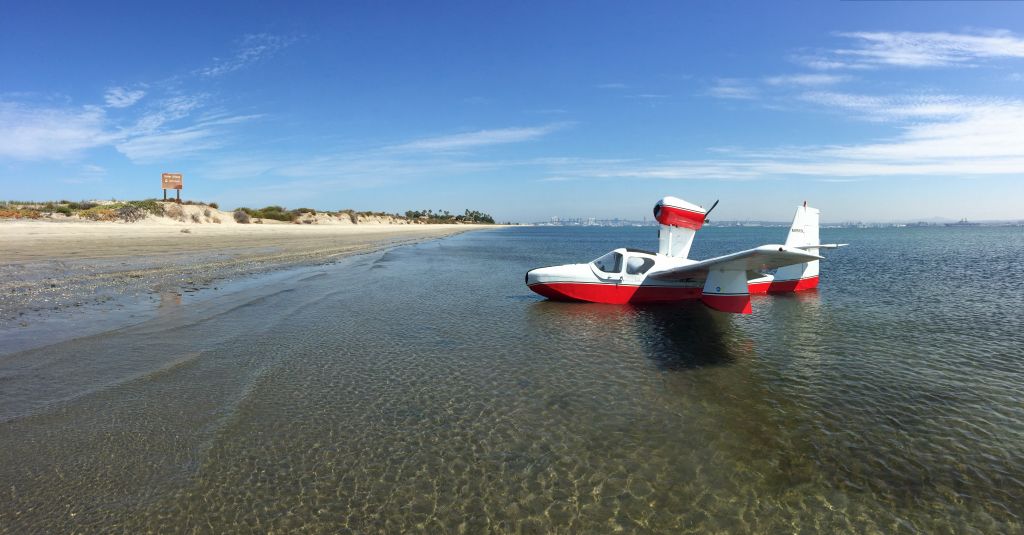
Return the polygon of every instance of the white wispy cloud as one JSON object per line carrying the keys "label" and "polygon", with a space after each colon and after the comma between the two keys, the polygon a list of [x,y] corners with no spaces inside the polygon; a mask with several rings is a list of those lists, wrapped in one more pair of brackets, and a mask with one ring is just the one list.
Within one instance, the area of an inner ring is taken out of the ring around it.
{"label": "white wispy cloud", "polygon": [[132,106],[144,97],[146,93],[143,89],[128,89],[121,87],[111,87],[104,93],[104,99],[108,107],[115,108],[126,108]]}
{"label": "white wispy cloud", "polygon": [[136,163],[151,162],[173,157],[178,157],[206,150],[215,149],[224,145],[214,134],[213,129],[196,126],[184,128],[137,136],[117,144],[117,150]]}
{"label": "white wispy cloud", "polygon": [[196,153],[224,146],[229,138],[228,128],[233,125],[256,119],[259,115],[224,115],[184,121],[199,105],[199,97],[178,96],[163,100],[152,109],[126,126],[111,119],[101,106],[50,106],[0,101],[0,159],[25,160],[67,160],[81,157],[85,151],[99,147],[112,146],[137,163]]}
{"label": "white wispy cloud", "polygon": [[983,99],[952,96],[875,96],[832,93],[816,93],[813,99],[825,108],[838,106],[901,123],[899,135],[856,144],[781,147],[765,150],[749,151],[733,148],[716,150],[723,157],[708,159],[647,162],[588,162],[582,161],[552,162],[546,175],[553,181],[574,178],[609,179],[686,180],[693,179],[750,180],[800,176],[823,180],[907,176],[959,176],[1024,175],[1024,101]]}
{"label": "white wispy cloud", "polygon": [[1012,102],[996,99],[974,98],[952,95],[916,94],[879,96],[820,91],[803,93],[797,97],[801,100],[820,105],[827,109],[837,111],[854,112],[853,117],[866,120],[889,121],[912,119],[928,119],[964,116],[973,110],[1004,106],[1013,108]]}
{"label": "white wispy cloud", "polygon": [[632,179],[655,180],[683,180],[687,179],[702,180],[708,179],[719,180],[748,180],[762,177],[756,169],[747,169],[744,163],[713,160],[672,160],[668,161],[620,163],[583,162],[572,165],[556,165],[551,167],[542,181],[555,182],[586,179]]}
{"label": "white wispy cloud", "polygon": [[772,86],[815,86],[834,85],[849,80],[849,76],[842,75],[820,74],[794,74],[790,75],[785,75],[773,76],[764,78],[765,83]]}
{"label": "white wispy cloud", "polygon": [[204,121],[181,128],[153,130],[127,137],[116,144],[117,150],[136,163],[146,163],[165,160],[169,158],[180,157],[220,148],[227,144],[228,138],[225,131],[225,127],[257,119],[259,115],[239,115]]}
{"label": "white wispy cloud", "polygon": [[391,147],[391,149],[401,151],[448,151],[469,149],[475,147],[523,142],[540,138],[565,127],[570,126],[571,123],[554,123],[546,125],[531,127],[517,127],[485,130],[421,139]]}
{"label": "white wispy cloud", "polygon": [[108,144],[118,136],[108,128],[105,112],[96,106],[70,107],[43,107],[11,102],[0,102],[0,157],[22,160],[62,159],[76,157],[87,149]]}
{"label": "white wispy cloud", "polygon": [[[107,88],[102,97],[102,105],[74,106],[69,97],[60,98],[30,93],[5,93],[0,96],[0,159],[29,160],[64,160],[78,158],[87,150],[103,146],[114,147],[136,163],[196,153],[221,147],[230,141],[229,125],[254,119],[255,115],[234,115],[222,110],[216,115],[200,113],[212,98],[204,93],[184,94],[177,83],[164,90],[162,98],[154,99],[150,92],[155,86],[151,84],[136,84],[132,86],[117,85]],[[201,81],[200,77],[214,77],[241,69],[275,53],[293,42],[292,38],[265,34],[245,35],[240,41],[237,52],[229,59],[215,61],[212,66],[193,72],[193,81]],[[113,114],[112,109],[124,110]]]}
{"label": "white wispy cloud", "polygon": [[849,110],[862,110],[875,112],[884,108],[887,98],[875,96],[822,91],[804,93],[798,97],[802,100],[828,107],[837,107]]}
{"label": "white wispy cloud", "polygon": [[154,131],[167,123],[186,118],[195,110],[199,108],[206,96],[199,93],[199,95],[178,95],[163,99],[153,106],[137,119],[131,131],[143,133]]}
{"label": "white wispy cloud", "polygon": [[741,80],[732,78],[720,78],[716,80],[714,85],[707,90],[708,95],[716,98],[749,100],[757,98],[758,94],[758,90]]}
{"label": "white wispy cloud", "polygon": [[443,155],[439,156],[414,153],[388,153],[384,151],[371,149],[364,151],[336,154],[293,155],[283,154],[279,155],[257,154],[250,157],[219,159],[202,167],[202,174],[214,180],[251,179],[257,177],[274,177],[272,181],[254,189],[273,193],[267,199],[282,203],[295,193],[297,199],[311,199],[327,191],[352,190],[381,187],[444,176],[448,178],[490,172],[505,164],[492,161],[468,161]]}
{"label": "white wispy cloud", "polygon": [[614,83],[604,83],[598,84],[594,87],[601,89],[624,89],[628,87],[625,83],[612,82]]}
{"label": "white wispy cloud", "polygon": [[489,162],[471,162],[442,158],[410,158],[388,157],[373,152],[364,154],[324,155],[308,157],[283,163],[275,168],[275,174],[285,177],[295,179],[317,180],[325,184],[334,184],[350,186],[385,183],[438,174],[450,176],[493,168],[493,164]]}
{"label": "white wispy cloud", "polygon": [[823,52],[819,54],[793,54],[788,58],[792,61],[817,71],[823,71],[859,69],[862,70],[873,68],[871,66],[827,57]]}
{"label": "white wispy cloud", "polygon": [[212,65],[198,70],[197,73],[206,77],[218,77],[244,68],[256,63],[262,59],[272,55],[294,43],[294,38],[262,33],[260,34],[250,34],[243,36],[238,45],[236,53],[228,58],[214,58]]}
{"label": "white wispy cloud", "polygon": [[972,65],[980,61],[1003,58],[1024,58],[1024,39],[1006,30],[984,33],[910,32],[841,32],[836,35],[853,40],[853,46],[835,49],[815,54],[796,56],[798,61],[812,68],[821,70],[878,68],[886,66],[903,67],[939,67],[961,65]]}
{"label": "white wispy cloud", "polygon": [[67,184],[81,184],[102,182],[107,175],[107,171],[104,167],[92,164],[85,164],[79,168],[77,173],[71,176],[61,179],[61,182]]}
{"label": "white wispy cloud", "polygon": [[849,160],[904,167],[925,166],[933,172],[949,173],[938,168],[955,169],[967,174],[1024,173],[1024,101],[983,102],[973,101],[940,103],[937,107],[912,105],[900,111],[905,117],[936,120],[914,121],[904,127],[901,135],[895,140],[822,149],[822,154]]}

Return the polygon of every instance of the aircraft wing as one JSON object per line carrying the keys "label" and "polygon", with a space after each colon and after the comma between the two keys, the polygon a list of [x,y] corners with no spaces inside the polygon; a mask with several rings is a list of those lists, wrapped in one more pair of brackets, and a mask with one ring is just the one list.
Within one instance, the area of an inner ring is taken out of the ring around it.
{"label": "aircraft wing", "polygon": [[764,245],[759,247],[701,261],[695,263],[650,273],[647,278],[664,280],[697,279],[705,279],[710,270],[720,270],[758,272],[795,264],[799,264],[822,259],[819,255],[813,254],[795,247],[789,247],[782,245]]}

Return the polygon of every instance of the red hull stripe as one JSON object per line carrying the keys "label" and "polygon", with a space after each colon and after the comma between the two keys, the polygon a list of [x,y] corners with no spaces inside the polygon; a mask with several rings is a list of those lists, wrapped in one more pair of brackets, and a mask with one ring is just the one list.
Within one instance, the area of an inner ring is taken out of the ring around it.
{"label": "red hull stripe", "polygon": [[699,230],[703,224],[705,219],[705,213],[697,212],[667,205],[663,205],[659,203],[655,208],[654,214],[659,223],[672,226],[686,228],[695,230]]}
{"label": "red hull stripe", "polygon": [[818,275],[801,279],[776,281],[757,283],[748,285],[748,291],[752,294],[775,293],[785,293],[811,289],[817,288],[819,281]]}
{"label": "red hull stripe", "polygon": [[701,298],[702,302],[710,308],[724,312],[744,314],[752,314],[751,301],[749,295],[727,295],[705,294]]}
{"label": "red hull stripe", "polygon": [[531,290],[551,300],[566,301],[579,301],[614,304],[668,302],[701,298],[702,288],[696,287],[639,286],[633,285],[590,283],[556,282],[535,284],[528,286]]}
{"label": "red hull stripe", "polygon": [[[532,291],[551,300],[562,301],[576,301],[613,304],[670,302],[694,299],[700,299],[710,308],[726,312],[748,314],[752,312],[749,295],[726,295],[704,294],[701,287],[682,287],[572,282],[535,283],[529,287]],[[815,276],[802,279],[759,283],[748,285],[750,294],[783,293],[812,289],[818,286],[819,278]]]}

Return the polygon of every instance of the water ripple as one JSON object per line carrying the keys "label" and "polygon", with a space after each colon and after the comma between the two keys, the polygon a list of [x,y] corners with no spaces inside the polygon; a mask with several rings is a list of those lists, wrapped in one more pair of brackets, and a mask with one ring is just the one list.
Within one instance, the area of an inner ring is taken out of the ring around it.
{"label": "water ripple", "polygon": [[[1011,533],[1024,531],[1024,411],[1021,319],[992,303],[1024,304],[1021,287],[1004,279],[1008,268],[1021,263],[1022,238],[1003,229],[847,230],[825,238],[856,244],[831,255],[820,292],[756,299],[749,318],[717,314],[697,304],[642,307],[561,304],[526,297],[520,284],[525,268],[595,256],[614,245],[649,246],[649,230],[511,229],[394,249],[371,260],[332,264],[270,291],[249,290],[233,302],[177,311],[173,323],[157,322],[17,355],[21,363],[53,362],[51,377],[80,355],[84,362],[139,371],[112,383],[83,373],[83,391],[72,399],[41,404],[0,425],[0,478],[6,483],[0,531],[428,533],[938,532]],[[701,256],[777,240],[767,229],[710,229],[696,254]],[[26,374],[0,381],[5,403],[13,403],[36,383]],[[992,261],[975,261],[980,250]]]}

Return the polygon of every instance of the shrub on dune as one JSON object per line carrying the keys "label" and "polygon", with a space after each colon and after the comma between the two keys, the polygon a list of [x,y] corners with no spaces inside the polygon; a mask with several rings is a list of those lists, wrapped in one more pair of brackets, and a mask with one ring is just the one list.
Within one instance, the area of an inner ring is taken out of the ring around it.
{"label": "shrub on dune", "polygon": [[21,209],[16,209],[0,208],[0,219],[39,219],[41,216],[40,212],[35,210]]}
{"label": "shrub on dune", "polygon": [[185,216],[183,208],[179,205],[175,204],[172,204],[164,209],[164,214],[168,217],[176,220],[181,222],[185,222]]}
{"label": "shrub on dune", "polygon": [[137,207],[156,216],[160,216],[164,215],[165,209],[163,204],[155,199],[147,199],[139,201],[129,201],[123,204]]}
{"label": "shrub on dune", "polygon": [[350,220],[352,224],[358,224],[358,214],[354,210],[350,209],[344,209],[339,212],[339,218],[341,214],[347,215]]}
{"label": "shrub on dune", "polygon": [[96,221],[114,221],[118,219],[118,213],[114,209],[102,207],[94,207],[79,213],[84,218]]}
{"label": "shrub on dune", "polygon": [[130,205],[126,205],[117,209],[116,212],[117,218],[123,221],[131,223],[139,221],[146,218],[146,212],[144,209],[137,206]]}

